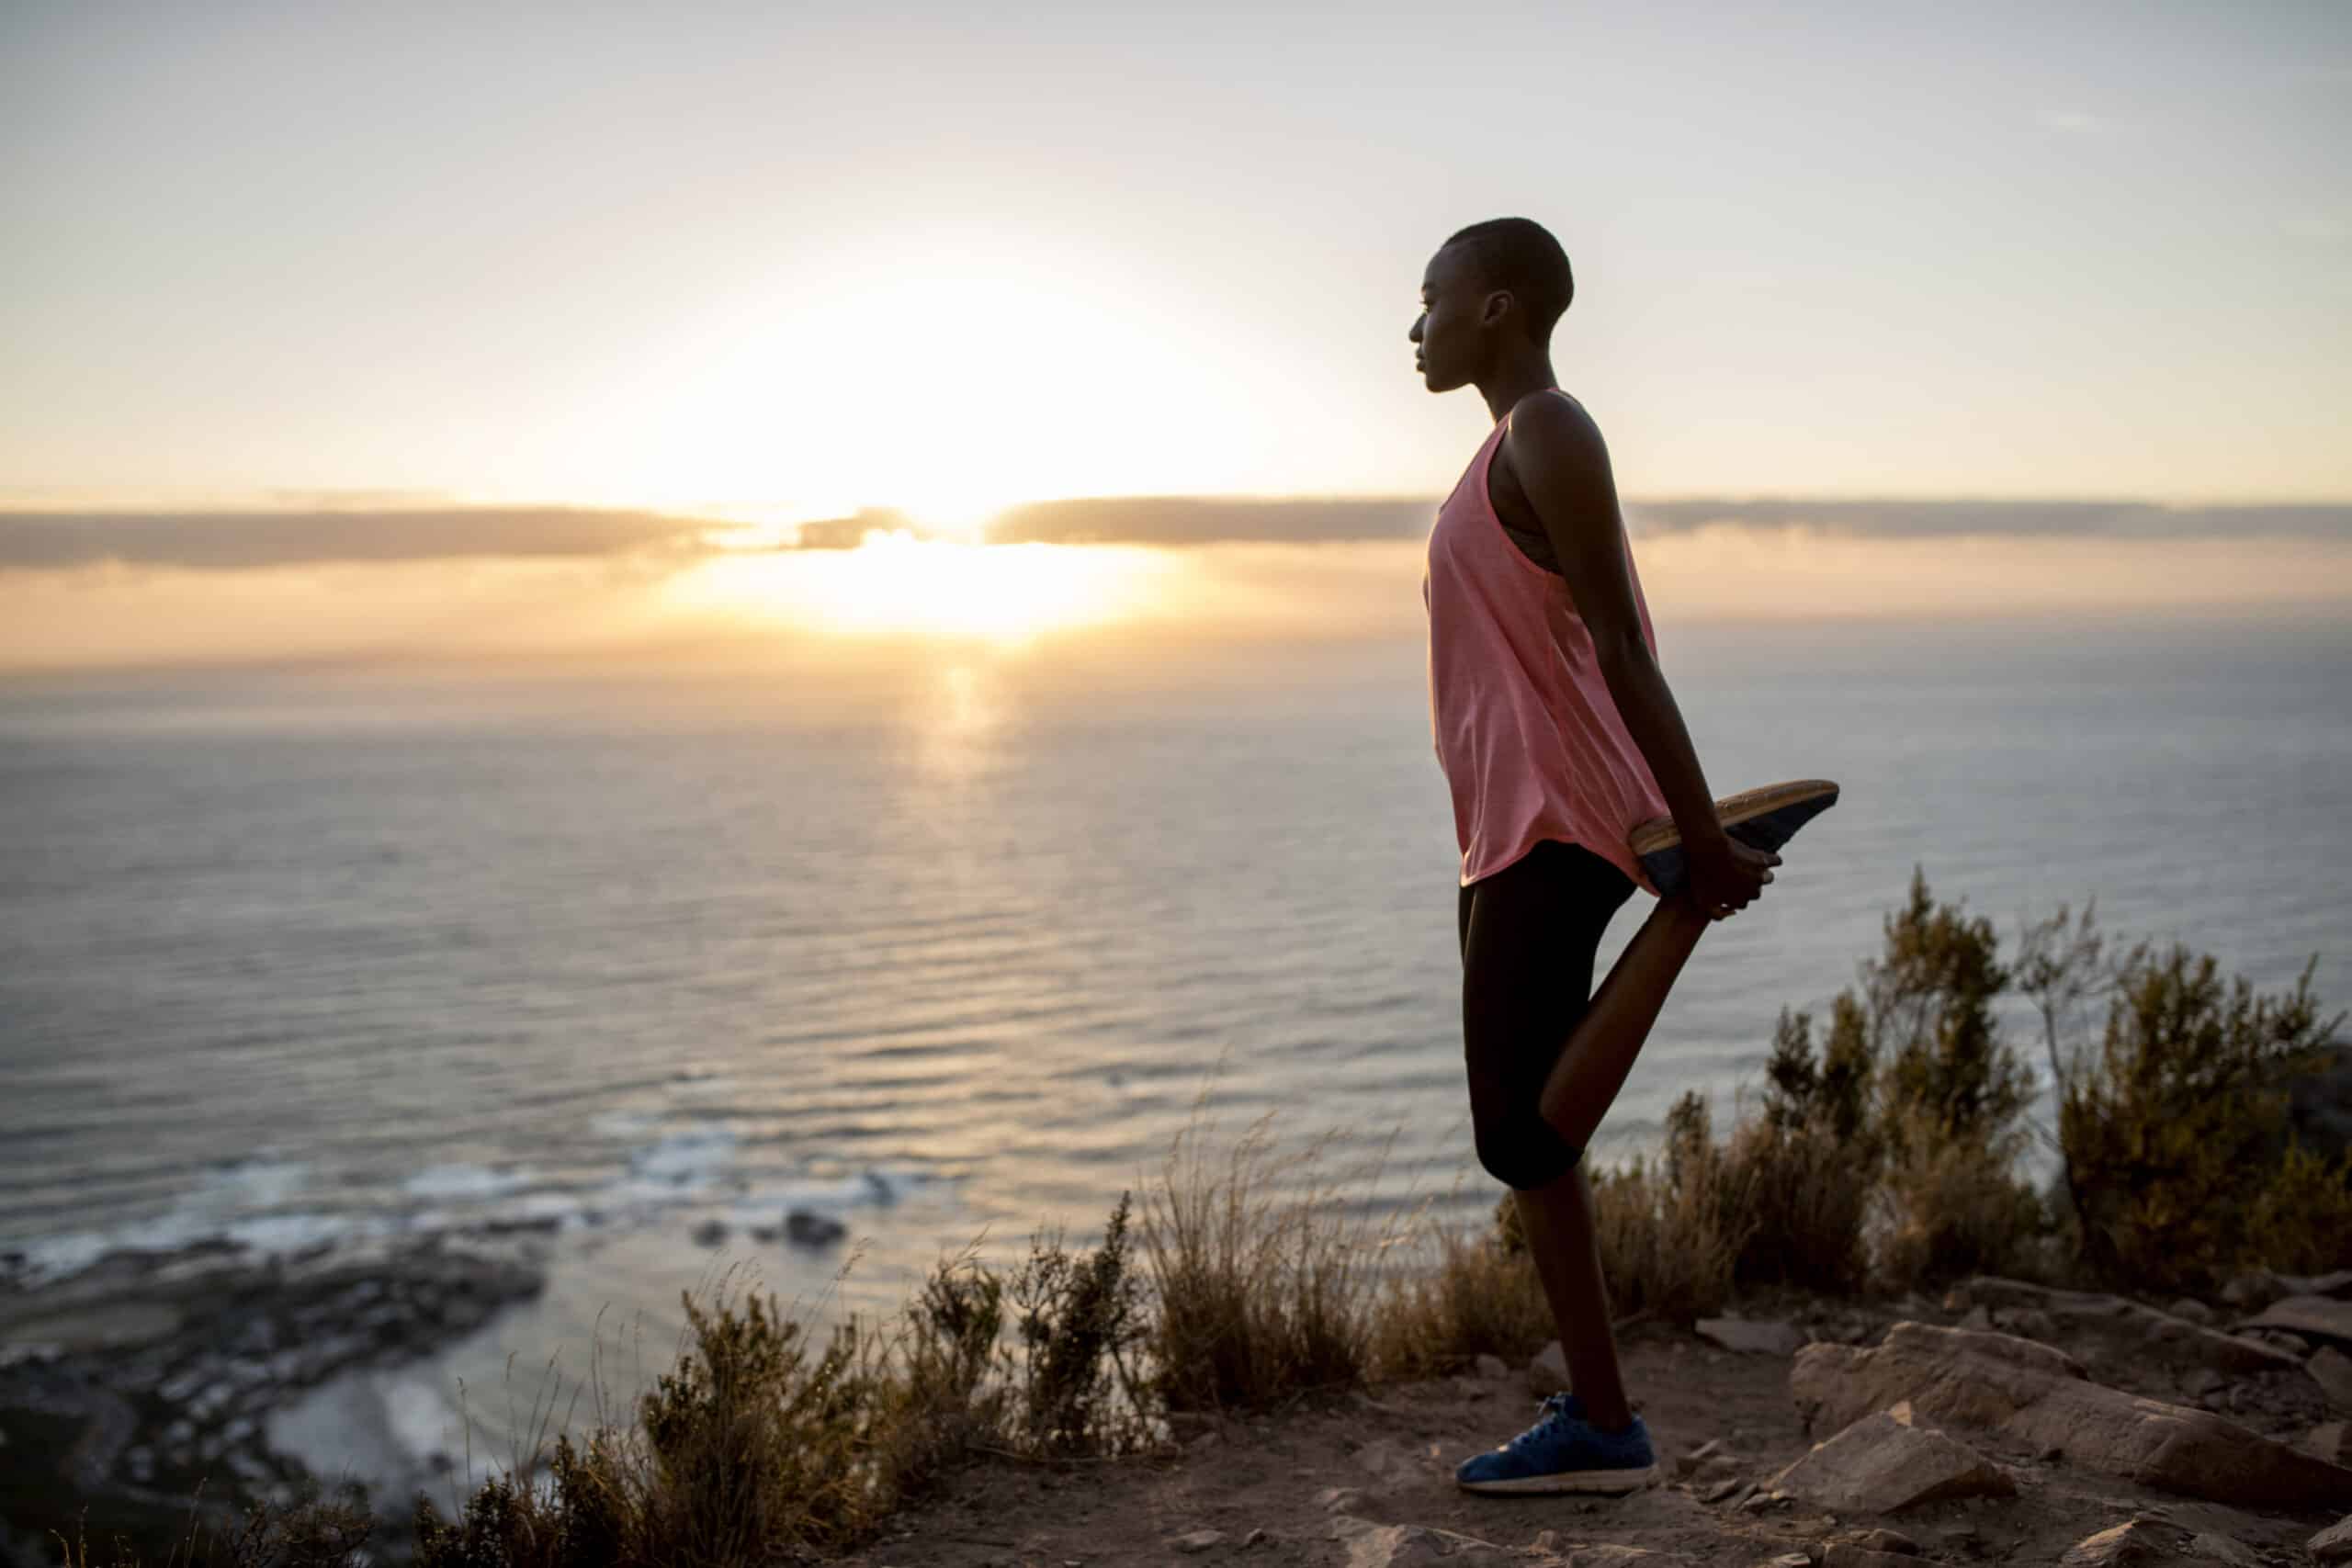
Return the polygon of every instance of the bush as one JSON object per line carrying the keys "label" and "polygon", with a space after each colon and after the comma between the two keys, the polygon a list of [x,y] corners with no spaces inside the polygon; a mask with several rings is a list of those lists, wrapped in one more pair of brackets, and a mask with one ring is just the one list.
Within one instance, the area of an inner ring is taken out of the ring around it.
{"label": "bush", "polygon": [[1261,1118],[1237,1143],[1221,1170],[1204,1156],[1197,1121],[1176,1138],[1158,1191],[1148,1198],[1145,1232],[1159,1312],[1150,1330],[1159,1393],[1170,1410],[1261,1406],[1300,1392],[1359,1386],[1371,1371],[1378,1261],[1387,1243],[1369,1223],[1351,1218],[1335,1185],[1312,1175],[1322,1144],[1283,1159],[1272,1154],[1268,1118]]}
{"label": "bush", "polygon": [[2224,987],[2213,959],[2176,945],[2159,957],[2143,944],[2119,968],[2103,1040],[2097,1053],[2078,1052],[2067,1066],[2059,1121],[2082,1264],[2111,1280],[2162,1292],[2199,1288],[2276,1250],[2339,1261],[2346,1229],[2319,1229],[2344,1213],[2344,1170],[2330,1171],[2313,1156],[2292,1154],[2285,1139],[2287,1080],[2319,1065],[2343,1019],[2322,1020],[2306,968],[2292,994],[2259,997],[2242,976]]}
{"label": "bush", "polygon": [[[1130,1267],[1127,1234],[1130,1198],[1125,1193],[1110,1216],[1102,1247],[1075,1258],[1063,1248],[1060,1236],[1033,1238],[1031,1255],[1014,1277],[1010,1294],[1021,1311],[1017,1323],[1021,1349],[1016,1441],[1023,1450],[1044,1456],[1121,1453],[1146,1445],[1149,1424],[1148,1404],[1129,1363],[1148,1337],[1137,1280]],[[975,1318],[962,1325],[976,1345],[982,1321]]]}
{"label": "bush", "polygon": [[1593,1207],[1600,1250],[1614,1311],[1621,1316],[1642,1313],[1685,1323],[1719,1311],[1729,1297],[1735,1260],[1747,1237],[1724,1211],[1722,1153],[1713,1141],[1706,1103],[1695,1094],[1686,1094],[1668,1112],[1665,1150],[1657,1162],[1637,1159],[1621,1171],[1593,1173]]}
{"label": "bush", "polygon": [[1460,1371],[1484,1353],[1519,1363],[1558,1336],[1552,1311],[1520,1228],[1515,1199],[1507,1191],[1498,1202],[1491,1228],[1469,1235],[1448,1227],[1428,1239],[1436,1258],[1433,1269],[1392,1270],[1377,1301],[1372,1335],[1373,1368],[1382,1377],[1423,1377]]}

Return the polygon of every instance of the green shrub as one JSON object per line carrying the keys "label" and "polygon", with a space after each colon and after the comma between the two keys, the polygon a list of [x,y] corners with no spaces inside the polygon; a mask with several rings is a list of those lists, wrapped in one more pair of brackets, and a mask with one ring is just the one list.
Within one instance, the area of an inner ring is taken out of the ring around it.
{"label": "green shrub", "polygon": [[[2304,1234],[2295,1213],[2342,1213],[2316,1158],[2289,1156],[2285,1145],[2286,1084],[2292,1075],[2316,1067],[2343,1018],[2324,1021],[2310,989],[2309,965],[2290,995],[2260,996],[2242,976],[2224,986],[2214,960],[2176,945],[2159,956],[2143,943],[2120,964],[2101,1045],[2069,1063],[2059,1121],[2083,1265],[2111,1280],[2157,1291],[2198,1289],[2282,1246],[2305,1258],[2327,1233]],[[2331,1261],[2341,1258],[2343,1230],[2336,1230]]]}
{"label": "green shrub", "polygon": [[[1012,1282],[1021,1348],[1018,1440],[1023,1450],[1047,1456],[1120,1453],[1146,1446],[1150,1416],[1129,1363],[1148,1338],[1139,1285],[1129,1262],[1129,1195],[1124,1194],[1110,1217],[1102,1245],[1094,1252],[1074,1258],[1062,1247],[1060,1236],[1033,1238],[1032,1250]],[[976,1339],[982,1319],[975,1316],[962,1325]]]}

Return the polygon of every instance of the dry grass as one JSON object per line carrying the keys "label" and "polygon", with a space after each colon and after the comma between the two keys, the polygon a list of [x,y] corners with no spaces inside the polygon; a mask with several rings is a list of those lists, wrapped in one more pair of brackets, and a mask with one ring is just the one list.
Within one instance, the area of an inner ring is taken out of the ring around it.
{"label": "dry grass", "polygon": [[1873,1168],[1830,1127],[1815,1121],[1785,1125],[1761,1119],[1742,1122],[1732,1134],[1719,1164],[1719,1212],[1727,1216],[1723,1229],[1739,1238],[1731,1270],[1737,1286],[1790,1285],[1832,1293],[1844,1293],[1861,1289],[1871,1267],[1864,1235],[1873,1188]]}
{"label": "dry grass", "polygon": [[2031,1188],[2018,1179],[2013,1168],[2024,1140],[2018,1136],[1988,1147],[1975,1139],[1940,1137],[1933,1128],[1914,1128],[1889,1156],[1872,1195],[1878,1225],[1873,1278],[1887,1289],[1903,1290],[1977,1272],[2036,1278],[2051,1272],[2042,1252],[2051,1228],[2045,1207]]}
{"label": "dry grass", "polygon": [[1399,1249],[1375,1304],[1371,1347],[1377,1377],[1415,1378],[1452,1373],[1471,1364],[1482,1353],[1520,1362],[1557,1335],[1554,1318],[1521,1232],[1514,1200],[1507,1192],[1497,1206],[1494,1225],[1482,1230],[1422,1224]]}
{"label": "dry grass", "polygon": [[1346,1201],[1347,1184],[1320,1168],[1329,1136],[1288,1154],[1274,1148],[1268,1116],[1253,1123],[1221,1159],[1209,1153],[1199,1113],[1174,1141],[1159,1186],[1147,1194],[1143,1231],[1157,1308],[1150,1334],[1158,1393],[1171,1411],[1263,1406],[1302,1392],[1361,1386],[1370,1376],[1380,1261],[1398,1235],[1397,1221],[1366,1219]]}
{"label": "dry grass", "polygon": [[[186,1530],[169,1550],[163,1568],[357,1568],[370,1560],[368,1549],[378,1525],[362,1489],[354,1487],[330,1496],[311,1489],[285,1505],[255,1502],[232,1523],[207,1525],[199,1506],[192,1504]],[[143,1557],[132,1543],[116,1537],[94,1552],[85,1527],[70,1540],[57,1537],[64,1568],[140,1568]]]}

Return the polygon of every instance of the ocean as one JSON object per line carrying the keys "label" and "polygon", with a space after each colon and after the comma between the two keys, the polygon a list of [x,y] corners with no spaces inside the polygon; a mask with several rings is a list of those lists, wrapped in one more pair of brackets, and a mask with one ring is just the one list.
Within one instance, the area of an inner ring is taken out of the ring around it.
{"label": "ocean", "polygon": [[[678,1295],[737,1272],[821,1313],[888,1310],[943,1252],[1017,1253],[1040,1226],[1090,1241],[1123,1190],[1146,1190],[1188,1124],[1221,1147],[1261,1118],[1372,1211],[1480,1217],[1498,1190],[1472,1161],[1460,1069],[1454,843],[1428,729],[1419,643],[1395,639],[1254,646],[1091,663],[1084,643],[899,661],[877,675],[529,676],[288,671],[14,682],[0,686],[0,1242],[21,1279],[60,1279],[109,1251],[225,1238],[266,1253],[498,1223],[543,1228],[552,1254],[546,1293],[441,1358],[371,1385],[387,1443],[447,1448],[464,1382],[476,1417],[513,1361],[582,1371],[598,1335],[619,1332],[664,1366],[682,1320]],[[1804,831],[1760,905],[1708,934],[1608,1122],[1597,1158],[1642,1150],[1686,1089],[1734,1115],[1784,1007],[1819,1009],[1855,975],[1915,870],[2013,935],[2020,919],[2093,897],[2111,938],[2188,942],[2267,989],[2290,986],[2312,957],[2324,1000],[2352,993],[2341,892],[2352,880],[2352,627],[2312,615],[2291,619],[1660,626],[1661,655],[1718,794],[1789,776],[1838,778],[1843,801]],[[846,1240],[815,1248],[754,1237],[794,1208],[839,1219]],[[1611,928],[1604,964],[1640,919],[1638,897]]]}

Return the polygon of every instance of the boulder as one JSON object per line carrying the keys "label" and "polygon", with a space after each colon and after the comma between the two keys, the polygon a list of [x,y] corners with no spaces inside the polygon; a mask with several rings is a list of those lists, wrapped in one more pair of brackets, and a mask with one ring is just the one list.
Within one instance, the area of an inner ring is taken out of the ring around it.
{"label": "boulder", "polygon": [[2352,1424],[2338,1421],[2323,1424],[2311,1429],[2299,1441],[2298,1445],[2304,1451],[2331,1463],[2341,1465],[2352,1464]]}
{"label": "boulder", "polygon": [[2146,1520],[2134,1520],[2101,1530],[2074,1544],[2060,1560],[2061,1568],[2131,1568],[2139,1564],[2153,1564],[2174,1560],[2174,1554],[2157,1540],[2158,1527]]}
{"label": "boulder", "polygon": [[2282,1275],[2274,1277],[2285,1287],[2283,1293],[2294,1295],[2313,1295],[2352,1301],[2352,1269],[2345,1269],[2316,1276]]}
{"label": "boulder", "polygon": [[1167,1543],[1173,1551],[1189,1554],[1204,1551],[1224,1544],[1227,1538],[1220,1530],[1203,1529],[1183,1533],[1170,1539]]}
{"label": "boulder", "polygon": [[786,1239],[797,1245],[814,1247],[825,1247],[841,1240],[846,1234],[846,1226],[839,1220],[811,1210],[795,1209],[786,1213],[784,1229]]}
{"label": "boulder", "polygon": [[[2038,1312],[2057,1325],[2233,1374],[2289,1370],[2295,1359],[2269,1345],[2220,1331],[2195,1321],[2112,1295],[2059,1290],[1993,1276],[1977,1276],[1964,1285],[1972,1300],[1996,1308],[1994,1320],[1997,1325],[2005,1313]],[[2050,1336],[2020,1327],[2012,1330],[2039,1338]]]}
{"label": "boulder", "polygon": [[1804,1334],[1787,1322],[1772,1320],[1752,1320],[1726,1317],[1699,1320],[1694,1326],[1702,1337],[1728,1350],[1743,1353],[1791,1356],[1805,1343]]}
{"label": "boulder", "polygon": [[1527,1388],[1540,1398],[1568,1391],[1569,1380],[1561,1342],[1555,1340],[1544,1347],[1532,1359],[1526,1370]]}
{"label": "boulder", "polygon": [[1791,1371],[1792,1393],[1807,1427],[1842,1427],[1907,1399],[1920,1420],[1998,1432],[2032,1451],[2050,1452],[2076,1464],[2136,1482],[2243,1507],[2304,1509],[2352,1505],[2352,1471],[2301,1453],[2218,1416],[2128,1393],[2090,1382],[2079,1362],[2056,1348],[2003,1335],[1967,1332],[1907,1322],[1895,1324],[1882,1345],[1871,1350],[1815,1343],[1798,1353]]}
{"label": "boulder", "polygon": [[2317,1562],[2324,1564],[2352,1561],[2352,1517],[2348,1517],[2312,1537],[2307,1543],[2307,1550]]}
{"label": "boulder", "polygon": [[1964,1496],[2013,1495],[2017,1489],[2009,1475],[1972,1449],[1939,1431],[1914,1424],[1912,1406],[1900,1403],[1892,1409],[1856,1421],[1781,1472],[1769,1484],[1835,1514],[1891,1513],[1923,1503]]}
{"label": "boulder", "polygon": [[2335,1342],[2337,1346],[2352,1346],[2352,1302],[2316,1294],[2288,1296],[2270,1304],[2245,1326],[2288,1333],[2308,1339]]}
{"label": "boulder", "polygon": [[2264,1568],[2263,1560],[2253,1551],[2236,1540],[2207,1530],[2194,1537],[2188,1548],[2190,1557],[2197,1562],[2217,1568]]}
{"label": "boulder", "polygon": [[1993,1325],[2005,1333],[2047,1342],[2058,1336],[2057,1325],[2050,1314],[2037,1307],[2008,1307],[1996,1310],[1992,1314]]}
{"label": "boulder", "polygon": [[1346,1568],[1421,1568],[1441,1562],[1464,1568],[1506,1568],[1511,1560],[1510,1553],[1494,1544],[1459,1533],[1411,1525],[1380,1526],[1357,1517],[1343,1516],[1331,1521],[1330,1537],[1347,1549]]}
{"label": "boulder", "polygon": [[2331,1405],[2339,1410],[2352,1414],[2352,1357],[2329,1345],[2322,1348],[2303,1364],[2305,1371],[2321,1387]]}
{"label": "boulder", "polygon": [[1508,1366],[1500,1358],[1488,1353],[1483,1353],[1475,1358],[1474,1370],[1476,1376],[1484,1380],[1498,1381],[1507,1378],[1510,1371]]}

